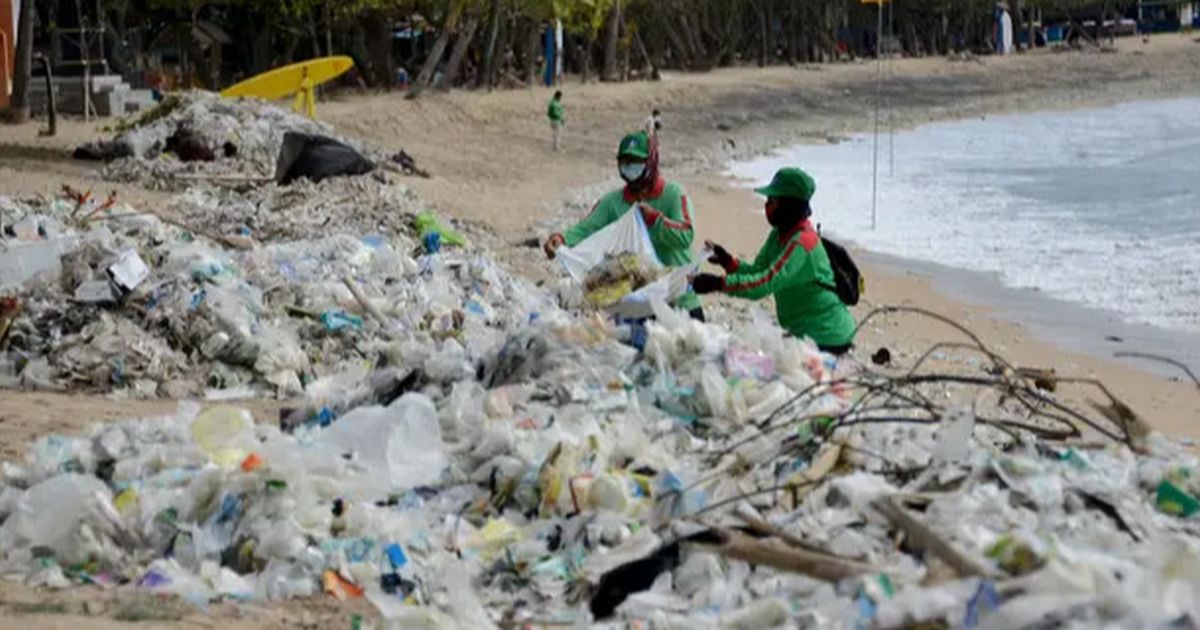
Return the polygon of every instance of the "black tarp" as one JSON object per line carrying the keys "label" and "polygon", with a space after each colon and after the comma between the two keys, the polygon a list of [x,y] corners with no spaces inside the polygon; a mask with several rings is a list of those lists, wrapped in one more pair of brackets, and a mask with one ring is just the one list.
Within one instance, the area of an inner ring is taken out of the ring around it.
{"label": "black tarp", "polygon": [[327,137],[296,132],[289,132],[285,134],[276,165],[275,178],[276,182],[285,185],[303,177],[317,182],[330,177],[367,174],[374,170],[375,165],[355,149],[341,142]]}

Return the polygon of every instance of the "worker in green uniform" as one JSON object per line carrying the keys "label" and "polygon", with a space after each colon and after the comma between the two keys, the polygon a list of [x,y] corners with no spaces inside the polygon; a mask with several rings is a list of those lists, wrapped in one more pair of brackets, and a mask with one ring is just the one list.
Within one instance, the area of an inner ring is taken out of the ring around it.
{"label": "worker in green uniform", "polygon": [[769,185],[755,191],[767,198],[765,206],[767,221],[773,228],[753,262],[740,261],[719,245],[706,244],[715,252],[709,261],[724,268],[727,275],[699,274],[692,279],[693,289],[699,294],[718,292],[753,300],[774,295],[778,321],[782,327],[794,336],[811,338],[823,351],[840,356],[851,348],[856,325],[853,317],[836,292],[834,275],[828,254],[810,220],[811,212],[810,202],[815,191],[815,181],[804,171],[797,168],[783,168],[777,172]]}
{"label": "worker in green uniform", "polygon": [[[619,174],[626,183],[623,188],[608,193],[599,200],[586,218],[563,232],[552,235],[543,246],[548,258],[554,258],[556,250],[563,245],[573,247],[594,233],[624,216],[631,208],[636,207],[642,214],[658,258],[663,265],[670,267],[680,267],[692,264],[694,259],[691,249],[694,237],[693,211],[684,188],[676,182],[669,182],[660,175],[657,140],[643,131],[625,135],[618,148],[617,157]],[[690,291],[675,301],[674,306],[688,312],[693,318],[703,321],[703,313],[698,296]]]}
{"label": "worker in green uniform", "polygon": [[561,139],[563,128],[565,124],[565,109],[562,103],[563,92],[560,90],[555,92],[548,105],[547,112],[547,116],[551,125],[553,140],[553,147],[554,151],[559,151],[561,144]]}

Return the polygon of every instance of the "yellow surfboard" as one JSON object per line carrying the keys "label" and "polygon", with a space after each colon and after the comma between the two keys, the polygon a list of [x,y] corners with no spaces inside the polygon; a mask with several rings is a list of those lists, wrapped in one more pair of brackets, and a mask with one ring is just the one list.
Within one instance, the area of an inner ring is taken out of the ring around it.
{"label": "yellow surfboard", "polygon": [[273,100],[294,96],[297,111],[304,109],[310,117],[315,117],[315,101],[312,91],[316,86],[334,79],[352,68],[355,62],[348,56],[333,56],[314,59],[277,68],[255,76],[227,88],[220,93],[222,97],[232,98],[239,97],[251,97]]}
{"label": "yellow surfboard", "polygon": [[312,87],[322,84],[339,76],[354,66],[353,60],[347,56],[332,56],[304,61],[273,69],[240,82],[222,91],[221,97],[254,97],[272,100],[293,96],[302,88],[301,84],[306,75]]}

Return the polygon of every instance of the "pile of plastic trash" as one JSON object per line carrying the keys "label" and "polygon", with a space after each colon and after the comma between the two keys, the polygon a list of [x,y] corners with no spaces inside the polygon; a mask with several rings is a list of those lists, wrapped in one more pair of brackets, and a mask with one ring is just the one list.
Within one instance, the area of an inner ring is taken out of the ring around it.
{"label": "pile of plastic trash", "polygon": [[183,189],[190,183],[188,176],[272,177],[285,133],[291,131],[330,137],[362,149],[357,143],[340,137],[327,125],[257,99],[225,99],[212,92],[193,91],[172,95],[131,123],[111,140],[81,147],[77,156],[112,161],[103,168],[103,178],[115,181],[138,182],[147,187]]}
{"label": "pile of plastic trash", "polygon": [[[175,594],[191,602],[284,600],[299,597],[367,598],[390,628],[543,626],[782,628],[819,627],[1195,627],[1200,621],[1200,466],[1194,450],[1154,434],[1121,440],[1042,440],[1031,411],[1003,396],[986,415],[956,404],[953,381],[898,377],[821,354],[811,342],[786,337],[759,309],[706,325],[651,300],[652,321],[626,321],[586,309],[578,280],[537,286],[493,262],[508,254],[485,231],[441,224],[408,190],[371,176],[236,191],[204,185],[177,196],[161,216],[75,192],[56,199],[0,199],[0,385],[222,400],[214,404],[183,403],[174,415],[97,425],[81,436],[45,435],[30,446],[23,462],[0,462],[0,573],[35,585],[60,589],[88,583],[121,592]],[[215,142],[237,138],[238,156],[266,168],[284,131],[308,120],[203,96],[193,96],[139,126],[128,142],[146,148],[181,124],[196,125]],[[227,401],[268,392],[295,401],[278,419],[256,418]],[[113,166],[141,179],[170,161],[130,158]]]}
{"label": "pile of plastic trash", "polygon": [[[394,367],[331,374],[309,386],[310,407],[284,431],[233,407],[184,405],[175,416],[99,425],[82,437],[48,436],[33,444],[24,463],[4,463],[0,505],[0,569],[35,584],[59,588],[81,583],[179,595],[190,601],[282,599],[315,595],[369,599],[392,627],[489,627],[513,622],[543,624],[650,622],[651,627],[889,627],[926,623],[958,627],[1187,627],[1200,605],[1200,572],[1194,452],[1152,435],[1139,455],[1123,445],[1069,447],[1024,440],[1006,450],[966,412],[940,426],[881,424],[826,431],[852,404],[834,386],[846,372],[805,342],[782,338],[768,326],[754,322],[731,332],[663,310],[640,353],[604,322],[553,311],[511,326],[477,366],[453,345],[405,344]],[[754,423],[814,387],[781,434],[761,436]],[[770,545],[754,537],[768,533],[791,542]]]}
{"label": "pile of plastic trash", "polygon": [[343,177],[327,179],[319,183],[301,179],[287,186],[270,183],[242,191],[204,184],[194,186],[172,198],[170,214],[179,217],[187,226],[213,234],[232,233],[264,242],[286,240],[319,239],[333,231],[357,234],[397,234],[420,236],[414,226],[414,216],[422,213],[422,203],[411,189],[406,186],[369,177]]}
{"label": "pile of plastic trash", "polygon": [[[464,242],[463,237],[421,210],[406,188],[381,184],[370,177],[298,185],[303,198],[272,186],[258,192],[264,203],[227,203],[193,190],[174,205],[182,220],[163,220],[109,200],[74,198],[16,200],[0,197],[0,219],[12,235],[0,242],[0,286],[14,307],[5,311],[0,342],[0,380],[7,386],[118,392],[136,397],[191,397],[208,391],[216,397],[301,394],[305,384],[348,365],[370,364],[395,353],[400,341],[429,345],[434,351],[447,341],[475,361],[516,318],[554,300],[464,247],[441,249],[441,240]],[[336,220],[328,211],[300,208],[274,210],[266,199],[307,202],[343,192],[363,211]]]}

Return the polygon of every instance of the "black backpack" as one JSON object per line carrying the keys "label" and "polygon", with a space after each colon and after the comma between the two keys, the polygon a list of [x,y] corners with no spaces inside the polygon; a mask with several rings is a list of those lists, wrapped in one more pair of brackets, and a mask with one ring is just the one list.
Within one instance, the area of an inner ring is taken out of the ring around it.
{"label": "black backpack", "polygon": [[818,283],[821,287],[835,292],[841,301],[848,306],[854,306],[858,304],[861,294],[865,292],[865,280],[849,253],[843,246],[821,235],[821,241],[829,259],[835,280],[835,284]]}

